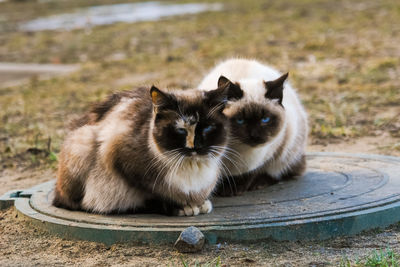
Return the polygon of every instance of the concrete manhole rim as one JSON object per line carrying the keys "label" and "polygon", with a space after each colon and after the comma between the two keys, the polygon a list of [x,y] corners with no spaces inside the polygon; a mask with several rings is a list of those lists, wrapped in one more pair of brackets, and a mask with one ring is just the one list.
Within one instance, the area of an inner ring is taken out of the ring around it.
{"label": "concrete manhole rim", "polygon": [[[220,240],[243,241],[258,240],[268,238],[280,240],[323,239],[341,235],[349,235],[358,233],[364,230],[386,226],[400,221],[400,199],[395,196],[390,196],[393,200],[380,202],[364,208],[336,213],[317,215],[313,217],[276,221],[255,220],[244,222],[239,220],[221,225],[215,224],[207,225],[193,224],[203,231],[209,242],[214,243]],[[118,242],[130,242],[134,241],[148,243],[173,242],[182,230],[188,226],[184,223],[175,225],[171,224],[138,225],[110,224],[100,222],[96,223],[84,221],[79,222],[46,214],[36,210],[31,204],[31,200],[39,193],[41,186],[47,187],[51,186],[51,181],[37,186],[32,198],[15,198],[15,207],[19,213],[41,228],[63,237],[97,241],[111,244]],[[360,154],[313,152],[306,155],[311,159],[324,157],[355,158],[367,161],[371,160],[400,165],[400,158],[389,156]],[[287,231],[288,227],[293,229]]]}

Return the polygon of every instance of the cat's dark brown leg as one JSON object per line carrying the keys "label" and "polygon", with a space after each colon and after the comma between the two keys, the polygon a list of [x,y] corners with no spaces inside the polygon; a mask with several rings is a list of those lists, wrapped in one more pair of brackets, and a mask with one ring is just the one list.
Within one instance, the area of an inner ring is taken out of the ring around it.
{"label": "cat's dark brown leg", "polygon": [[306,158],[303,154],[299,161],[290,166],[290,170],[285,174],[281,178],[285,180],[292,179],[299,177],[303,175],[306,169]]}
{"label": "cat's dark brown leg", "polygon": [[[222,183],[221,183],[217,189],[217,196],[235,196],[240,195],[247,191],[257,190],[276,183],[280,180],[275,179],[266,173],[247,173],[242,175],[233,177],[228,181],[226,177]],[[234,182],[231,181],[234,180]]]}
{"label": "cat's dark brown leg", "polygon": [[241,175],[230,177],[224,177],[222,181],[218,186],[216,191],[216,195],[225,197],[234,196],[240,195],[247,191],[252,184],[255,178],[255,175],[251,173],[247,173]]}
{"label": "cat's dark brown leg", "polygon": [[250,191],[254,190],[258,190],[277,183],[279,182],[279,179],[276,179],[266,173],[261,173],[263,174],[257,174],[253,180],[252,184],[249,186],[248,190]]}
{"label": "cat's dark brown leg", "polygon": [[264,188],[264,187],[278,183],[280,181],[286,181],[298,178],[304,174],[306,167],[306,160],[304,154],[300,159],[300,160],[295,163],[291,165],[289,171],[285,173],[279,178],[275,178],[266,173],[264,174],[258,174],[253,181],[252,185],[249,188],[249,190],[255,190]]}
{"label": "cat's dark brown leg", "polygon": [[304,154],[299,161],[290,166],[290,170],[278,179],[275,178],[266,173],[257,174],[253,173],[248,173],[241,175],[228,178],[224,177],[223,181],[219,184],[216,191],[216,195],[225,197],[241,195],[246,191],[258,190],[277,183],[282,180],[288,180],[296,178],[304,174],[306,167],[306,159]]}
{"label": "cat's dark brown leg", "polygon": [[129,211],[129,212],[134,213],[138,213],[153,214],[151,213],[163,214],[169,216],[174,216],[178,215],[177,212],[182,206],[167,199],[160,197],[156,197],[146,200],[146,201],[144,206],[134,210]]}

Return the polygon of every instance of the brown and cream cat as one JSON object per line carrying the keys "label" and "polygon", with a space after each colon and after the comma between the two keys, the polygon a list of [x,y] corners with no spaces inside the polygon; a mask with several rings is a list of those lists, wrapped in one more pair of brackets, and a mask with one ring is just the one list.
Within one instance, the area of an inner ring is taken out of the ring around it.
{"label": "brown and cream cat", "polygon": [[73,210],[83,210],[99,213],[108,213],[132,211],[157,212],[174,215],[188,216],[211,212],[212,204],[208,199],[214,188],[220,175],[221,163],[229,136],[229,121],[222,112],[226,102],[227,88],[223,87],[205,92],[194,89],[188,90],[160,90],[154,86],[150,89],[144,88],[113,94],[105,101],[94,106],[88,114],[76,121],[76,127],[67,137],[62,147],[59,159],[58,177],[53,204],[58,207],[62,207]]}
{"label": "brown and cream cat", "polygon": [[288,83],[284,84],[289,74],[280,75],[275,69],[253,60],[239,59],[230,59],[218,65],[203,79],[198,88],[202,90],[210,90],[217,86],[230,88],[229,102],[223,112],[230,119],[232,140],[227,150],[229,155],[223,162],[228,171],[224,180],[219,187],[218,191],[220,195],[235,195],[250,189],[254,189],[282,178],[302,175],[306,168],[305,152],[308,130],[306,113],[295,91]]}

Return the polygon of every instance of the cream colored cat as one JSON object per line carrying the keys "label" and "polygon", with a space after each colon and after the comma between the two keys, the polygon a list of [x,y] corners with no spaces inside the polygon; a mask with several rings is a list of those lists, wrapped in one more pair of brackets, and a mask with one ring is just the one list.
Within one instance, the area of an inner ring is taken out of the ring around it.
{"label": "cream colored cat", "polygon": [[197,89],[208,91],[214,89],[219,85],[229,87],[229,100],[223,112],[230,119],[232,139],[229,149],[231,154],[230,159],[223,162],[226,167],[226,176],[218,191],[222,195],[235,195],[247,190],[256,188],[272,179],[302,175],[306,168],[305,152],[308,130],[306,113],[295,91],[288,83],[284,84],[288,74],[281,75],[274,69],[254,60],[238,59],[230,59],[216,66],[201,82]]}

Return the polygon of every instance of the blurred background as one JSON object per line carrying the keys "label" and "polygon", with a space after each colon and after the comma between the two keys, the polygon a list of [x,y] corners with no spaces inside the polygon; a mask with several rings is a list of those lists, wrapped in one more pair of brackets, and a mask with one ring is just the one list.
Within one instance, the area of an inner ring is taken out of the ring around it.
{"label": "blurred background", "polygon": [[[89,103],[103,99],[108,93],[154,83],[161,87],[187,88],[196,86],[209,69],[219,62],[230,57],[254,58],[273,66],[282,72],[290,71],[290,81],[298,91],[310,117],[310,150],[341,150],[349,152],[369,152],[396,155],[400,154],[400,4],[398,0],[339,0],[292,0],[270,1],[242,0],[183,1],[57,0],[0,0],[0,172],[5,176],[19,177],[23,186],[29,181],[20,178],[21,172],[42,169],[54,172],[60,145],[65,134],[65,123],[85,111]],[[0,185],[7,184],[0,178]]]}

